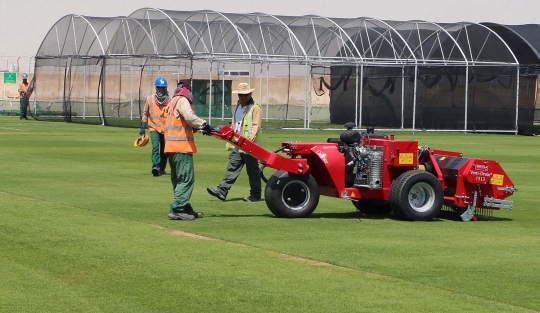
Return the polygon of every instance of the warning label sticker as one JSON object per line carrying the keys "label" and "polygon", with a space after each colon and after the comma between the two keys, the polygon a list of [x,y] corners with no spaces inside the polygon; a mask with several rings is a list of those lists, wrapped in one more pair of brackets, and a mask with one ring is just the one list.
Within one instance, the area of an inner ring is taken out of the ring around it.
{"label": "warning label sticker", "polygon": [[503,184],[504,175],[494,174],[493,175],[489,182],[493,185],[502,186]]}
{"label": "warning label sticker", "polygon": [[413,164],[413,153],[400,153],[399,156],[399,164]]}

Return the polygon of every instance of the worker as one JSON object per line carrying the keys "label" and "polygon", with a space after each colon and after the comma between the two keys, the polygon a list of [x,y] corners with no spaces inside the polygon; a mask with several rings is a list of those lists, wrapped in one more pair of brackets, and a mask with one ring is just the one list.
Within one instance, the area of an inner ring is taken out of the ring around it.
{"label": "worker", "polygon": [[[237,179],[245,164],[249,180],[250,190],[250,195],[242,199],[247,202],[256,202],[261,200],[261,178],[257,158],[241,150],[237,147],[227,142],[227,149],[231,151],[229,155],[229,160],[224,178],[216,188],[210,187],[206,187],[209,194],[223,201],[225,201],[229,191]],[[262,127],[262,107],[252,99],[252,93],[255,89],[250,87],[248,83],[240,83],[235,91],[231,92],[238,94],[238,103],[232,118],[232,124],[235,132],[239,133],[248,139],[262,146],[261,125]]]}
{"label": "worker", "polygon": [[167,88],[168,87],[167,80],[162,77],[158,77],[155,81],[155,93],[147,98],[142,114],[140,135],[144,137],[146,128],[148,127],[152,144],[152,150],[151,154],[152,166],[151,172],[153,176],[158,176],[166,174],[167,157],[164,152],[165,146],[164,127],[165,121],[164,112],[170,100]]}
{"label": "worker", "polygon": [[32,90],[28,81],[28,74],[23,72],[22,77],[23,82],[19,84],[19,89],[18,89],[20,100],[20,119],[23,120],[27,120],[27,112],[29,104],[29,100]]}
{"label": "worker", "polygon": [[194,186],[194,174],[193,153],[197,153],[197,149],[194,139],[194,130],[202,130],[204,134],[209,135],[213,128],[204,120],[196,116],[191,106],[192,102],[191,86],[185,82],[179,84],[175,91],[166,111],[165,130],[165,152],[168,156],[172,183],[174,192],[174,198],[170,206],[168,217],[172,220],[190,221],[198,218],[202,218],[203,214],[195,211],[189,202]]}

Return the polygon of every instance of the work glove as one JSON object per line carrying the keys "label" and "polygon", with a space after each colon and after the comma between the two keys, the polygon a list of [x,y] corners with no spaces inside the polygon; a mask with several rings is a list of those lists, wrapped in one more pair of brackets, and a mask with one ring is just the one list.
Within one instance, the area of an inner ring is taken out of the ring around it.
{"label": "work glove", "polygon": [[145,135],[146,123],[143,123],[140,130],[140,135],[143,136]]}
{"label": "work glove", "polygon": [[202,131],[203,135],[211,136],[211,132],[215,130],[214,129],[210,124],[206,123],[203,128]]}

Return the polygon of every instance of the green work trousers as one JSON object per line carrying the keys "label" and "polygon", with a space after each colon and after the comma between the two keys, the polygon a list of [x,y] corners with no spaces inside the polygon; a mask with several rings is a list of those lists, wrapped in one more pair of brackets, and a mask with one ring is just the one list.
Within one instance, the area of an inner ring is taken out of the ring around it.
{"label": "green work trousers", "polygon": [[188,153],[173,153],[168,155],[171,174],[171,180],[174,192],[174,199],[170,206],[170,213],[178,213],[193,210],[189,200],[192,194],[194,186],[194,178],[195,180],[194,172],[193,155]]}
{"label": "green work trousers", "polygon": [[253,196],[257,198],[261,198],[261,180],[258,159],[249,154],[239,152],[238,148],[234,148],[229,155],[229,162],[227,166],[226,173],[224,178],[218,187],[223,191],[225,195],[229,192],[227,191],[230,190],[240,174],[245,164],[249,180],[250,188],[250,196]]}
{"label": "green work trousers", "polygon": [[164,171],[166,167],[167,163],[167,157],[164,152],[165,146],[165,141],[164,134],[160,133],[156,131],[150,131],[150,137],[152,144],[152,156],[151,154],[152,161],[152,168],[158,165],[160,169]]}
{"label": "green work trousers", "polygon": [[22,98],[20,98],[20,118],[27,118],[27,112],[29,101],[29,99],[24,97]]}

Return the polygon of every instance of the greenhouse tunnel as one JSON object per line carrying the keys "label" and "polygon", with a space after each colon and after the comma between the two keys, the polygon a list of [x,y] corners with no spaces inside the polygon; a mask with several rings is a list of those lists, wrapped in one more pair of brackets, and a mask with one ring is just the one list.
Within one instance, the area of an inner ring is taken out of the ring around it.
{"label": "greenhouse tunnel", "polygon": [[237,82],[247,81],[256,88],[254,95],[263,106],[266,120],[276,120],[278,126],[308,128],[322,122],[335,127],[350,121],[355,122],[358,128],[373,126],[377,128],[520,133],[531,134],[535,114],[540,44],[539,25],[504,25],[492,23],[437,23],[425,21],[391,21],[364,17],[352,18],[335,18],[311,15],[303,16],[278,16],[262,13],[225,13],[208,10],[194,11],[175,11],[152,8],[143,8],[123,17],[93,17],[69,15],[58,20],[46,35],[36,55],[33,110],[34,118],[107,125],[138,126],[145,98],[153,92],[153,80],[159,75],[168,78],[171,93],[177,81],[190,78],[196,88],[196,111],[207,119],[227,120],[235,104],[230,92]]}

